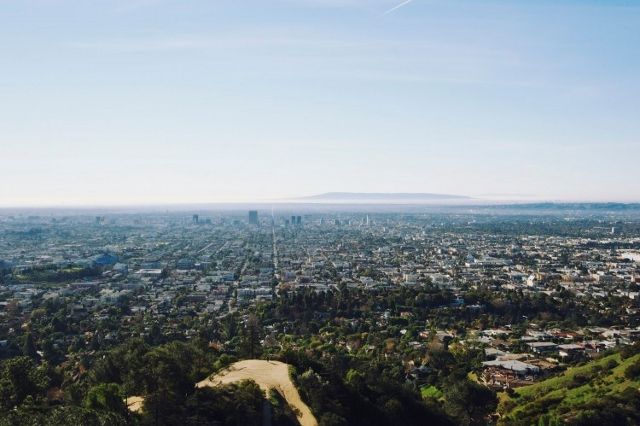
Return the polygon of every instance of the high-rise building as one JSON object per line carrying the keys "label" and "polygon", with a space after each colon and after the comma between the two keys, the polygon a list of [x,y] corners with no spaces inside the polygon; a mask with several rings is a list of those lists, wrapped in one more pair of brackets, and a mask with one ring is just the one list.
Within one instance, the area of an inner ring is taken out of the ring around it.
{"label": "high-rise building", "polygon": [[258,213],[256,210],[253,210],[249,211],[249,223],[255,225],[259,224],[258,223]]}
{"label": "high-rise building", "polygon": [[301,225],[302,224],[301,220],[301,216],[297,216],[296,219],[296,223],[297,225]]}
{"label": "high-rise building", "polygon": [[194,214],[192,218],[192,222],[195,224],[198,224],[199,222],[199,216],[198,214]]}

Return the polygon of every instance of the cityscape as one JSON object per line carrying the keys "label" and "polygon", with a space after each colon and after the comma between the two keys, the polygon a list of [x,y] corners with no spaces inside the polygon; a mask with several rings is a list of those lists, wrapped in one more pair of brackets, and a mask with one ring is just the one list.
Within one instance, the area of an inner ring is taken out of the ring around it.
{"label": "cityscape", "polygon": [[[360,424],[351,411],[334,401],[333,387],[362,387],[386,402],[376,410],[377,421],[395,416],[388,405],[410,406],[423,398],[423,416],[403,419],[408,425],[428,419],[442,423],[498,421],[507,424],[532,421],[547,413],[535,409],[536,400],[515,399],[519,388],[533,386],[579,366],[607,360],[606,369],[621,371],[638,365],[638,354],[621,361],[620,349],[640,354],[640,208],[634,205],[586,206],[512,206],[448,207],[425,213],[384,211],[364,205],[357,211],[329,205],[307,212],[303,203],[296,212],[264,207],[246,211],[176,211],[137,213],[3,215],[0,221],[2,281],[0,327],[0,354],[5,360],[24,355],[50,369],[45,398],[52,406],[82,403],[87,387],[110,379],[121,386],[117,396],[135,405],[127,408],[153,424],[157,410],[168,424],[179,417],[178,398],[159,394],[162,385],[169,388],[176,383],[149,384],[151,371],[133,371],[131,365],[120,365],[121,357],[142,356],[141,363],[157,348],[169,347],[212,362],[201,371],[213,371],[242,359],[281,360],[295,366],[293,377],[312,414],[304,422],[327,424]],[[443,404],[451,386],[459,393],[462,379],[475,388],[478,406]],[[282,422],[296,424],[296,416],[276,405],[272,409]],[[555,400],[546,408],[561,415],[564,403]],[[597,396],[609,379],[588,390]],[[381,377],[390,382],[377,390],[375,381]],[[512,400],[494,398],[496,392],[511,396]],[[262,413],[250,421],[262,424]],[[161,363],[150,368],[171,368]]]}

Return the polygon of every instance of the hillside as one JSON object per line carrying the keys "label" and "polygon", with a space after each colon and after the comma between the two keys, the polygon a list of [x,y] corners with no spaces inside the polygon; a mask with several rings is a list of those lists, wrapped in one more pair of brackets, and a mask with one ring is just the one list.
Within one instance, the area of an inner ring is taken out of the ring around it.
{"label": "hillside", "polygon": [[308,406],[302,400],[298,392],[289,375],[289,365],[278,361],[252,360],[244,360],[233,364],[221,372],[196,384],[197,388],[233,383],[249,379],[255,381],[261,389],[267,393],[272,389],[276,390],[282,395],[289,405],[297,410],[299,423],[303,426],[317,426],[318,423]]}
{"label": "hillside", "polygon": [[[289,364],[277,361],[255,360],[244,360],[232,364],[223,370],[195,384],[196,389],[214,388],[251,380],[268,396],[271,390],[278,392],[288,405],[293,409],[298,421],[301,426],[317,426],[318,422],[308,406],[302,400],[289,374]],[[142,414],[144,410],[145,397],[137,396],[132,396],[124,400],[129,411]]]}
{"label": "hillside", "polygon": [[567,424],[637,424],[640,420],[640,353],[626,357],[620,353],[615,353],[570,369],[557,376],[529,386],[519,388],[511,392],[502,394],[499,411],[502,415],[499,424],[506,425],[526,425],[537,424],[544,425]]}

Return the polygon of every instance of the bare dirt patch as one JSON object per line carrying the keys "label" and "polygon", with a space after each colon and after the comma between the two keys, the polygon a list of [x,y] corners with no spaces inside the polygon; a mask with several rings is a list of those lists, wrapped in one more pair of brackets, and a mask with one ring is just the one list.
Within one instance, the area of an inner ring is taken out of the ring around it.
{"label": "bare dirt patch", "polygon": [[295,386],[289,376],[289,365],[278,361],[254,360],[245,360],[233,364],[224,370],[211,377],[196,384],[197,387],[213,386],[217,386],[221,384],[227,384],[249,379],[254,381],[266,392],[273,388],[282,395],[290,406],[297,410],[298,416],[298,420],[302,426],[317,426],[318,424],[316,419],[309,408],[302,400]]}

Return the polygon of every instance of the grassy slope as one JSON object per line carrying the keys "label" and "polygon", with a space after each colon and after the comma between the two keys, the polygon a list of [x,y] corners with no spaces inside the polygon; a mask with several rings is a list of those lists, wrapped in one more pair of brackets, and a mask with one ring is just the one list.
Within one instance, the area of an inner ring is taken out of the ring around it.
{"label": "grassy slope", "polygon": [[[629,380],[624,377],[624,370],[633,363],[640,362],[640,354],[621,361],[620,355],[616,353],[588,363],[578,367],[571,368],[560,375],[529,386],[518,388],[515,395],[511,397],[501,393],[499,410],[503,415],[503,423],[509,423],[513,420],[534,415],[543,405],[549,414],[560,416],[568,416],[581,406],[605,395],[619,394],[629,387],[640,388],[640,380]],[[613,360],[619,364],[615,367],[609,370],[607,366]],[[581,376],[586,381],[583,385],[580,380]]]}

